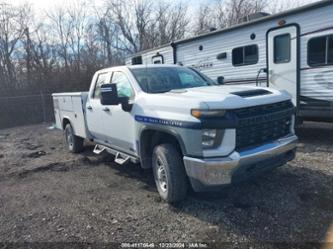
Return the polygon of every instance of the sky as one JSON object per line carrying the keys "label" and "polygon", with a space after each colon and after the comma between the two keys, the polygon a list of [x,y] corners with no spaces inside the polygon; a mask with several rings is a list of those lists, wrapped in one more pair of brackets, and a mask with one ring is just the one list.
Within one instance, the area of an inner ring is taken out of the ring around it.
{"label": "sky", "polygon": [[[30,3],[34,6],[33,7],[37,13],[41,11],[42,12],[49,10],[53,7],[55,6],[67,4],[65,3],[69,1],[67,0],[4,0],[4,2],[8,2],[16,5],[19,5],[23,3]],[[186,1],[193,10],[201,4],[206,2],[215,1],[213,0],[188,0]],[[101,6],[105,0],[90,0],[89,2],[93,4],[94,2],[96,6]],[[297,1],[302,4],[306,4],[318,1],[320,0],[296,0]],[[295,1],[295,0],[276,0],[273,2],[291,3]],[[169,1],[181,1],[179,0],[166,0]]]}

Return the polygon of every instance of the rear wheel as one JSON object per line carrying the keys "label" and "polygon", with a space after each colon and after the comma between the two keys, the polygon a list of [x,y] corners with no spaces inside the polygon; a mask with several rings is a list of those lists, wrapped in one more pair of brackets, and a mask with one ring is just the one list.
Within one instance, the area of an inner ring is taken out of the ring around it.
{"label": "rear wheel", "polygon": [[178,202],[185,199],[188,189],[188,181],[180,152],[176,149],[174,145],[170,144],[163,144],[155,146],[153,153],[153,162],[152,160],[153,167],[154,177],[157,188],[160,195],[164,200],[170,203]]}
{"label": "rear wheel", "polygon": [[73,153],[78,153],[82,151],[83,149],[83,145],[84,139],[75,135],[72,127],[70,124],[67,124],[65,128],[65,138],[69,151]]}

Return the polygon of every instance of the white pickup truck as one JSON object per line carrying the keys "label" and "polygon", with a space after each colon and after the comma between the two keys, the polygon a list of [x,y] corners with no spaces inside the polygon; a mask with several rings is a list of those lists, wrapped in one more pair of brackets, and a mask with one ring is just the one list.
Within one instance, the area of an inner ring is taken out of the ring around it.
{"label": "white pickup truck", "polygon": [[157,188],[161,197],[168,202],[176,202],[185,198],[190,184],[195,191],[205,191],[253,177],[263,172],[280,166],[294,158],[297,139],[294,132],[294,108],[289,94],[284,91],[246,86],[234,86],[218,85],[204,75],[190,68],[172,65],[142,65],[138,66],[123,66],[104,69],[96,72],[92,80],[89,92],[53,94],[56,127],[65,131],[65,136],[69,150],[75,153],[82,151],[84,138],[96,143],[95,152],[106,151],[115,155],[115,162],[122,164],[130,161],[141,164],[141,168],[152,168]]}

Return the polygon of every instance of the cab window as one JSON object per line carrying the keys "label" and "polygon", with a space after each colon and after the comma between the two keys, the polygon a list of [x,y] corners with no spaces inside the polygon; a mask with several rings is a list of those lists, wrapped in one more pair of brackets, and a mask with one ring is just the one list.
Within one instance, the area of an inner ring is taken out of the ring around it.
{"label": "cab window", "polygon": [[121,97],[127,97],[131,98],[133,95],[133,91],[130,83],[126,75],[122,72],[114,72],[112,78],[112,84],[117,84],[117,88],[118,96]]}
{"label": "cab window", "polygon": [[95,99],[99,99],[100,97],[100,89],[102,84],[104,84],[109,83],[110,79],[110,73],[102,73],[98,75],[97,78],[95,85],[95,90],[94,88],[93,96],[91,96]]}

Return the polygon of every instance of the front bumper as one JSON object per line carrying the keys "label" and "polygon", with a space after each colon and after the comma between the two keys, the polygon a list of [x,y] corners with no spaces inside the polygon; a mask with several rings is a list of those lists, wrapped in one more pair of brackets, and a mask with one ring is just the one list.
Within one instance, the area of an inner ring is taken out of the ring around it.
{"label": "front bumper", "polygon": [[272,142],[253,148],[239,152],[235,151],[226,157],[216,158],[205,158],[201,159],[184,156],[184,162],[187,174],[189,176],[192,186],[195,191],[204,191],[208,189],[242,181],[256,176],[263,172],[277,167],[283,165],[294,158],[297,142],[297,138],[295,135],[291,135]]}

